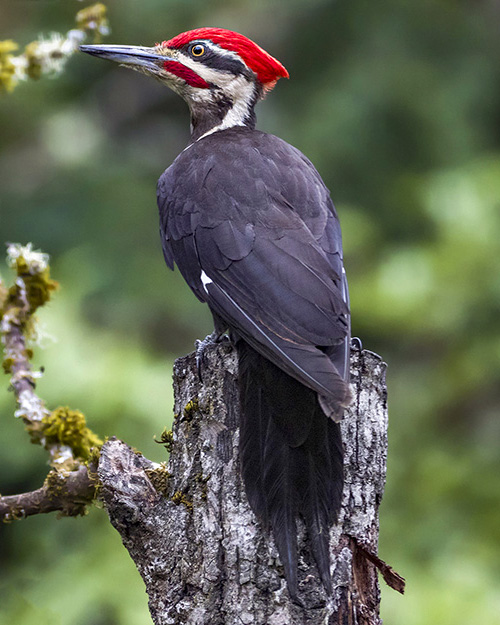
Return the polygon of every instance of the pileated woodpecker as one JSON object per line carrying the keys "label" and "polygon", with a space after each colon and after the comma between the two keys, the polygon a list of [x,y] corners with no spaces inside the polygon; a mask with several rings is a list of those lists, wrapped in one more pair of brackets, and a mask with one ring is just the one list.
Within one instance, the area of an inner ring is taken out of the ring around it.
{"label": "pileated woodpecker", "polygon": [[107,45],[82,45],[81,50],[98,57],[114,61],[160,80],[186,100],[191,112],[191,142],[159,179],[157,192],[163,250],[167,265],[173,270],[175,263],[198,299],[208,304],[213,314],[216,340],[227,330],[238,352],[241,407],[240,442],[241,469],[249,502],[260,522],[272,529],[291,595],[296,598],[298,586],[296,518],[302,515],[323,586],[330,591],[329,530],[340,509],[343,480],[342,444],[338,422],[350,400],[349,386],[350,315],[339,222],[327,188],[313,165],[301,152],[275,136],[255,130],[255,105],[287,72],[284,66],[252,41],[238,33],[218,28],[199,28],[150,47]]}

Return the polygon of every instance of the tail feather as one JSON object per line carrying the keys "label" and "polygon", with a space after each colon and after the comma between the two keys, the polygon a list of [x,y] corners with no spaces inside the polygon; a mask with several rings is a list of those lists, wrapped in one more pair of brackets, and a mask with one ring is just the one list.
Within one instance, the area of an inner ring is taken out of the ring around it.
{"label": "tail feather", "polygon": [[[269,519],[267,499],[263,485],[264,467],[264,452],[266,436],[266,420],[267,408],[263,394],[263,389],[259,387],[252,389],[250,375],[240,375],[240,395],[242,419],[240,430],[240,441],[239,445],[242,475],[249,503],[267,529],[269,523]],[[243,362],[239,365],[243,369]]]}
{"label": "tail feather", "polygon": [[331,590],[329,547],[329,530],[340,508],[343,478],[342,467],[342,450],[339,426],[324,415],[315,392],[305,387],[264,358],[242,340],[237,344],[239,359],[241,406],[240,451],[243,479],[251,507],[264,525],[271,528],[284,569],[290,594],[296,598],[298,585],[297,570],[297,535],[296,520],[298,513],[303,517],[320,576],[326,589]]}
{"label": "tail feather", "polygon": [[268,425],[263,460],[263,475],[262,486],[266,503],[268,517],[282,562],[291,595],[296,596],[298,587],[297,574],[297,536],[296,519],[298,508],[298,500],[295,486],[293,456],[295,450],[287,445],[282,434],[273,419],[268,419]]}
{"label": "tail feather", "polygon": [[303,471],[298,486],[300,497],[299,507],[306,525],[313,555],[318,567],[319,574],[326,589],[331,592],[331,583],[329,545],[329,531],[331,526],[336,520],[341,503],[343,480],[343,470],[340,428],[338,424],[326,418],[318,406],[314,427],[311,430],[311,435],[302,448],[302,461]]}

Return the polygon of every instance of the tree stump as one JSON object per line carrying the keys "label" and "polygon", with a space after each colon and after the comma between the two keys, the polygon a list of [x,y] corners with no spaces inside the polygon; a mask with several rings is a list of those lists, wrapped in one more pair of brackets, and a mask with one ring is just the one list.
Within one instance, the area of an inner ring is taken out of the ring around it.
{"label": "tree stump", "polygon": [[227,341],[207,349],[202,383],[198,379],[194,354],[176,360],[174,369],[175,413],[168,468],[153,463],[116,439],[109,440],[103,447],[99,468],[103,499],[111,521],[120,534],[146,585],[152,618],[156,625],[278,625],[323,624],[376,625],[380,623],[379,612],[380,596],[375,565],[378,536],[378,510],[384,488],[387,444],[387,408],[384,364],[376,354],[353,348],[351,357],[353,402],[341,424],[345,451],[345,483],[342,508],[338,523],[330,531],[333,595],[327,595],[319,580],[302,524],[298,522],[299,592],[303,606],[291,602],[272,536],[263,531],[247,502],[239,467],[238,440],[239,407],[237,381],[238,371],[236,353]]}

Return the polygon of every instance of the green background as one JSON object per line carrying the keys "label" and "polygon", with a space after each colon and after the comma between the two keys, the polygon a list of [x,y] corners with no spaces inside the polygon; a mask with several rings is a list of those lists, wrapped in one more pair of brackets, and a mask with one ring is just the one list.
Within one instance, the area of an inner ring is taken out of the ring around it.
{"label": "green background", "polygon": [[[387,488],[381,511],[380,555],[408,579],[404,598],[382,585],[382,615],[386,625],[472,625],[497,622],[500,611],[500,476],[498,411],[500,402],[500,70],[499,3],[493,0],[268,1],[122,0],[108,3],[112,33],[106,42],[149,45],[196,26],[220,26],[244,32],[280,59],[291,73],[258,108],[259,128],[274,133],[300,148],[316,165],[330,189],[342,221],[353,316],[353,332],[388,363],[390,439]],[[184,103],[164,87],[135,73],[78,53],[58,78],[24,83],[11,94],[0,97],[0,241],[30,242],[52,256],[53,275],[63,286],[51,304],[39,314],[45,336],[36,361],[46,369],[38,390],[52,408],[63,403],[82,410],[99,435],[117,435],[156,461],[165,459],[165,451],[152,440],[172,419],[171,369],[174,357],[191,351],[194,339],[212,330],[208,312],[192,295],[178,274],[165,268],[159,243],[155,180],[188,142],[188,113]],[[86,518],[58,520],[42,516],[0,527],[0,622],[19,625],[140,625],[150,623],[142,582],[102,509],[93,509]],[[5,378],[0,393],[0,490],[7,495],[39,487],[46,473],[46,453],[30,445],[20,423],[12,417],[14,403]],[[75,12],[89,4],[75,1],[1,0],[0,37],[27,44],[41,34],[72,29]]]}

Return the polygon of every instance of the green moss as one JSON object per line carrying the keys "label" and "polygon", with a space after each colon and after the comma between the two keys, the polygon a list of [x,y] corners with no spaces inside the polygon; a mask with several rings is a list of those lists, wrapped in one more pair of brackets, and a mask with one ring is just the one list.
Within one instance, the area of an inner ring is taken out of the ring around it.
{"label": "green moss", "polygon": [[34,41],[25,46],[24,55],[26,57],[28,64],[27,62],[26,72],[29,78],[37,80],[41,77],[42,73],[42,67],[40,59],[39,49],[39,45],[40,45],[38,41]]}
{"label": "green moss", "polygon": [[5,286],[0,276],[0,319],[2,314],[1,312],[3,309],[7,300],[9,291],[8,290]]}
{"label": "green moss", "polygon": [[[62,504],[62,508],[58,513],[58,517],[75,516],[85,516],[88,512],[88,506],[89,502],[77,501],[71,501],[67,495],[67,475],[63,472],[53,469],[48,474],[44,482],[44,486],[48,498],[52,500],[56,500]],[[78,464],[74,463],[74,468],[77,468]]]}
{"label": "green moss", "polygon": [[201,487],[201,499],[205,501],[207,498],[207,484],[211,477],[211,475],[206,476],[206,477],[201,473],[195,475],[194,479]]}
{"label": "green moss", "polygon": [[192,513],[193,509],[193,503],[189,500],[187,498],[185,494],[181,491],[176,491],[171,500],[174,504],[178,505],[183,504],[190,513]]}
{"label": "green moss", "polygon": [[8,310],[10,317],[14,322],[21,326],[25,334],[29,334],[31,329],[30,318],[38,308],[50,300],[52,294],[59,286],[57,282],[50,277],[50,267],[37,271],[32,272],[30,265],[22,255],[15,259],[15,269],[17,276],[23,280],[26,291],[26,297],[28,301],[28,305],[27,309],[20,288],[17,284],[13,284],[6,293],[4,288],[1,299],[0,320]]}
{"label": "green moss", "polygon": [[12,367],[14,363],[14,359],[9,357],[10,358],[5,358],[2,363],[2,367],[4,371],[4,373],[9,374],[13,373],[12,372]]}
{"label": "green moss", "polygon": [[66,479],[59,471],[55,470],[50,470],[44,482],[44,486],[47,490],[47,494],[50,500],[57,499],[63,497],[66,493]]}
{"label": "green moss", "polygon": [[30,273],[30,266],[23,256],[19,256],[16,260],[16,271],[18,276],[22,278],[25,284],[29,304],[31,313],[50,300],[51,295],[59,286],[57,282],[50,278],[50,268],[48,267],[40,272]]}
{"label": "green moss", "polygon": [[25,515],[22,507],[10,507],[9,512],[4,514],[1,519],[3,523],[7,524],[15,521],[24,519]]}
{"label": "green moss", "polygon": [[101,35],[108,28],[107,11],[107,7],[101,3],[97,3],[79,11],[76,16],[77,27],[82,30],[90,31],[94,33],[94,40],[97,44],[100,41]]}
{"label": "green moss", "polygon": [[91,448],[89,456],[86,462],[86,464],[90,471],[91,466],[92,467],[97,467],[99,462],[101,449],[102,445],[102,441],[101,444],[95,446]]}
{"label": "green moss", "polygon": [[102,488],[102,484],[99,478],[97,470],[100,458],[101,448],[103,446],[97,446],[91,448],[88,460],[84,464],[86,465],[89,478],[90,478],[95,486],[95,497],[96,501],[100,496],[100,493]]}
{"label": "green moss", "polygon": [[15,74],[16,70],[14,63],[12,61],[12,53],[19,47],[13,40],[4,40],[0,42],[0,91],[4,90],[8,92],[12,91],[16,84]]}
{"label": "green moss", "polygon": [[[12,374],[12,370],[15,360],[10,357],[6,357],[2,362],[2,366],[4,373],[8,375]],[[26,348],[22,352],[27,360],[31,360],[33,357],[33,350]]]}
{"label": "green moss", "polygon": [[[85,416],[79,410],[72,410],[67,407],[58,407],[49,415],[42,419],[40,431],[36,433],[36,439],[45,438],[45,447],[55,444],[61,444],[69,446],[72,450],[75,456],[85,461],[89,461],[92,455],[94,448],[100,449],[104,442],[86,426]],[[38,439],[32,442],[39,442]]]}
{"label": "green moss", "polygon": [[146,469],[145,471],[153,485],[156,491],[163,495],[167,495],[168,487],[169,482],[168,481],[171,476],[172,475],[168,472],[166,463],[161,463],[160,466],[154,469]]}
{"label": "green moss", "polygon": [[162,433],[158,441],[155,436],[154,440],[156,443],[164,445],[164,446],[168,453],[171,453],[174,441],[173,438],[173,431],[165,428]]}
{"label": "green moss", "polygon": [[190,401],[185,406],[183,411],[183,415],[184,419],[188,421],[192,419],[195,412],[199,411],[199,400],[197,396]]}

